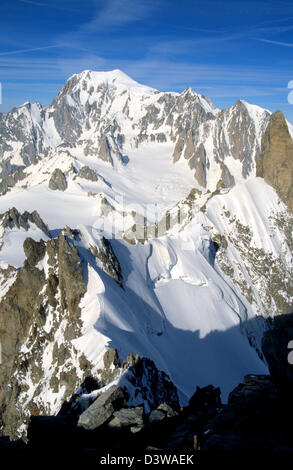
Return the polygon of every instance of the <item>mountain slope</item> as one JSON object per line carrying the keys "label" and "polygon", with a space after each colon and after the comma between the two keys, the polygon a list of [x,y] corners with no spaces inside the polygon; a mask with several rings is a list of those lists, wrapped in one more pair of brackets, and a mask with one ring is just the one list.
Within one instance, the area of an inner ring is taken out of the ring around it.
{"label": "mountain slope", "polygon": [[273,188],[262,178],[256,176],[257,159],[270,117],[270,112],[241,101],[226,110],[219,110],[206,98],[189,89],[181,93],[162,93],[139,84],[116,69],[105,73],[86,71],[70,78],[49,107],[28,103],[0,116],[1,181],[0,214],[0,264],[1,285],[0,326],[6,363],[0,366],[2,377],[0,402],[2,421],[1,432],[14,437],[25,435],[27,419],[31,413],[56,414],[89,375],[103,382],[104,354],[107,348],[117,348],[120,357],[126,357],[130,352],[151,358],[159,368],[168,373],[179,391],[181,403],[185,404],[197,385],[203,386],[211,383],[221,387],[224,400],[246,373],[264,373],[268,370],[261,357],[260,344],[269,317],[290,311],[293,297],[292,273],[292,216]]}

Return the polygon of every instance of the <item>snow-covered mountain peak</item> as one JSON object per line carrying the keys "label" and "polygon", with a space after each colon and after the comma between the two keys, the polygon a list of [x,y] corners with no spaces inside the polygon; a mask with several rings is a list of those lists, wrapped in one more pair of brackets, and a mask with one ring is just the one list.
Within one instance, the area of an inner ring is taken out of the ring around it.
{"label": "snow-covered mountain peak", "polygon": [[191,101],[196,101],[204,108],[207,113],[210,113],[214,115],[218,114],[220,111],[213,103],[210,99],[205,96],[201,94],[196,92],[193,88],[189,87],[183,91],[182,96],[186,99],[193,100]]}
{"label": "snow-covered mountain peak", "polygon": [[[149,95],[158,94],[159,91],[150,87],[139,83],[120,70],[116,68],[115,70],[103,72],[90,70],[85,70],[81,73],[72,75],[66,82],[59,95],[70,94],[70,95],[75,94],[79,91],[87,92],[90,95],[98,99],[98,95],[106,89],[111,90],[118,95],[124,92],[128,92],[128,94]],[[86,100],[85,93],[83,93],[82,100],[84,103]]]}
{"label": "snow-covered mountain peak", "polygon": [[[170,166],[178,162],[177,167],[194,177],[194,185],[214,191],[220,179],[225,186],[230,187],[237,182],[255,174],[255,161],[260,150],[260,144],[269,116],[269,112],[240,100],[229,108],[222,110],[217,109],[209,98],[195,92],[192,88],[187,88],[183,93],[162,92],[138,83],[119,69],[105,72],[86,70],[69,78],[49,108],[44,108],[38,103],[26,103],[8,113],[0,115],[0,153],[5,170],[4,174],[26,167],[40,159],[49,159],[51,163],[44,162],[41,168],[54,172],[56,165],[51,164],[56,157],[63,162],[57,166],[63,171],[71,165],[73,160],[83,158],[82,163],[100,171],[93,163],[99,162],[103,167],[110,166],[119,171],[124,164],[137,160],[137,155],[143,155],[149,160],[149,154],[169,154]],[[31,177],[29,182],[21,180],[21,185],[40,180],[39,174],[36,179]],[[1,191],[7,191],[7,187],[11,186],[11,178]],[[48,179],[45,173],[41,181]],[[80,165],[75,165],[77,172]]]}

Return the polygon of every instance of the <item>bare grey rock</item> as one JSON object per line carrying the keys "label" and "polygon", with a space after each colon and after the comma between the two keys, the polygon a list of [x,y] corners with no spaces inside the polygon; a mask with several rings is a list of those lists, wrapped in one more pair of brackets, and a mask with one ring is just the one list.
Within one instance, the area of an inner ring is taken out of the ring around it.
{"label": "bare grey rock", "polygon": [[97,371],[100,377],[100,382],[103,386],[111,382],[118,374],[119,373],[121,364],[119,356],[117,350],[113,348],[109,348],[104,354],[103,358],[104,368]]}
{"label": "bare grey rock", "polygon": [[29,225],[27,221],[27,218],[22,214],[14,207],[10,209],[3,214],[0,215],[0,217],[1,223],[4,228],[10,228],[8,229],[17,228],[19,229],[21,227],[27,231],[29,229]]}
{"label": "bare grey rock", "polygon": [[54,190],[64,191],[66,190],[68,185],[67,184],[66,178],[63,172],[58,168],[56,168],[53,172],[49,181],[49,187],[50,189],[56,191]]}
{"label": "bare grey rock", "polygon": [[109,348],[105,353],[103,357],[104,366],[108,369],[109,368],[113,365],[115,367],[120,367],[120,359],[117,350],[113,348]]}
{"label": "bare grey rock", "polygon": [[0,215],[0,222],[4,229],[6,228],[10,229],[17,228],[17,229],[22,228],[27,231],[28,231],[30,227],[29,222],[34,224],[49,238],[51,237],[50,233],[49,228],[43,221],[37,211],[30,212],[26,211],[22,214],[14,207],[4,213]]}
{"label": "bare grey rock", "polygon": [[168,418],[171,417],[169,418],[173,417],[178,416],[178,412],[174,410],[173,409],[171,406],[165,403],[162,403],[162,404],[158,406],[157,410],[162,411],[163,411]]}
{"label": "bare grey rock", "polygon": [[33,223],[49,237],[47,238],[51,238],[51,236],[50,231],[48,225],[44,223],[44,222],[37,211],[35,210],[31,213],[30,213],[27,211],[24,212],[23,216],[28,220]]}
{"label": "bare grey rock", "polygon": [[89,180],[94,182],[98,181],[98,177],[95,171],[89,167],[88,166],[83,166],[79,171],[78,173],[78,177]]}
{"label": "bare grey rock", "polygon": [[103,393],[99,395],[95,401],[80,415],[78,422],[78,426],[88,430],[96,429],[105,423],[109,420],[113,414],[115,410],[119,410],[124,405],[125,399],[124,395],[121,389],[116,386],[112,386],[107,390]]}
{"label": "bare grey rock", "polygon": [[113,414],[114,418],[110,421],[108,425],[110,428],[114,428],[118,429],[132,426],[143,425],[143,407],[137,407],[133,408],[123,408]]}
{"label": "bare grey rock", "polygon": [[100,143],[100,150],[99,148],[98,158],[113,165],[113,158],[112,160],[110,145],[107,137],[106,136],[102,136]]}
{"label": "bare grey rock", "polygon": [[234,178],[227,167],[224,163],[221,163],[221,167],[222,171],[221,176],[221,181],[223,182],[223,186],[226,188],[232,188],[235,184],[235,180]]}
{"label": "bare grey rock", "polygon": [[150,414],[148,419],[149,423],[159,422],[160,421],[164,420],[166,418],[166,414],[162,410],[154,409]]}
{"label": "bare grey rock", "polygon": [[123,280],[121,267],[118,259],[115,254],[112,246],[110,241],[106,238],[102,236],[100,240],[101,242],[101,246],[100,250],[97,246],[90,246],[90,250],[93,255],[99,259],[102,264],[104,271],[108,274],[122,287],[122,280]]}
{"label": "bare grey rock", "polygon": [[189,165],[190,169],[194,169],[195,171],[194,176],[196,180],[200,186],[206,187],[207,181],[206,176],[207,178],[206,172],[207,174],[207,163],[206,152],[203,144],[201,143],[197,148],[193,150],[192,154],[190,157],[189,161]]}
{"label": "bare grey rock", "polygon": [[42,240],[39,241],[41,242],[37,242],[31,238],[28,238],[24,241],[23,246],[24,250],[27,260],[30,265],[34,266],[44,257],[46,250],[45,242]]}
{"label": "bare grey rock", "polygon": [[131,426],[130,428],[130,432],[134,435],[139,433],[144,429],[144,425],[134,425],[136,426]]}

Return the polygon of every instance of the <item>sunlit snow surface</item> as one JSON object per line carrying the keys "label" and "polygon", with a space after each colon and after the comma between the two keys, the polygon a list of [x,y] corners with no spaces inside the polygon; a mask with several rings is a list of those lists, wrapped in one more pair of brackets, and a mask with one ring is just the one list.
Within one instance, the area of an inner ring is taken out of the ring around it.
{"label": "sunlit snow surface", "polygon": [[[120,288],[103,270],[96,270],[89,265],[87,291],[81,302],[83,326],[83,336],[73,341],[75,346],[84,353],[94,365],[94,371],[102,365],[102,357],[107,347],[116,347],[123,359],[130,351],[152,358],[160,368],[166,371],[179,389],[182,403],[193,393],[196,384],[202,386],[212,383],[221,387],[224,398],[243,378],[246,373],[266,373],[267,369],[248,342],[246,335],[241,333],[240,323],[254,314],[247,310],[233,289],[214,268],[209,249],[209,236],[202,226],[202,216],[200,213],[184,230],[175,236],[164,236],[142,244],[132,245],[120,239],[112,240],[113,248],[122,268],[124,289]],[[95,221],[95,200],[87,197],[84,192],[74,186],[63,193],[58,191],[53,192],[41,185],[26,191],[15,189],[0,199],[0,211],[3,212],[14,205],[19,211],[37,209],[52,231],[63,228],[66,224],[81,229],[82,240],[94,242],[95,231],[91,229]],[[210,201],[207,216],[224,231],[230,227],[221,227],[220,207],[222,199],[239,214],[239,218],[255,224],[258,231],[265,232],[266,207],[276,203],[275,193],[261,179],[254,179]],[[17,235],[12,232],[6,235],[7,241],[1,255],[6,261],[18,267],[23,263],[24,255],[21,246],[26,235],[37,239],[41,238],[39,233],[19,231]],[[151,202],[155,201],[152,183],[146,188],[148,180],[141,175],[144,191],[140,195],[139,183],[133,184],[131,178],[121,183],[118,179],[111,182],[124,189],[127,199],[135,204],[139,194],[142,202],[144,194]],[[165,177],[171,186],[173,180],[181,176],[171,174],[174,168],[170,163],[168,175],[166,166]],[[261,242],[271,248],[273,241],[264,237]],[[139,180],[139,170],[136,175]]]}

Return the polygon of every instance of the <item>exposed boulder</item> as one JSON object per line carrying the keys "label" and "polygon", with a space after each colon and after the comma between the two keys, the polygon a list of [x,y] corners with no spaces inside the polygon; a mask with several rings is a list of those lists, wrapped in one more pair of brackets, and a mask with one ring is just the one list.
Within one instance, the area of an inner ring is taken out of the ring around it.
{"label": "exposed boulder", "polygon": [[99,395],[97,399],[80,415],[78,422],[78,426],[83,428],[87,430],[92,430],[96,429],[105,423],[110,419],[113,414],[115,410],[119,410],[124,405],[125,401],[125,397],[121,389],[117,386],[112,386],[107,390],[103,393]]}
{"label": "exposed boulder", "polygon": [[261,152],[256,163],[256,176],[263,177],[267,183],[275,189],[281,199],[288,207],[291,212],[293,212],[293,144],[284,115],[279,110],[271,115],[265,134],[262,139]]}
{"label": "exposed boulder", "polygon": [[49,181],[49,189],[54,190],[64,191],[66,190],[68,185],[67,182],[66,178],[63,172],[58,168],[56,168],[53,172]]}
{"label": "exposed boulder", "polygon": [[143,425],[143,416],[144,412],[143,407],[135,407],[133,408],[123,408],[113,413],[114,418],[109,422],[109,427],[119,429],[126,427],[137,426]]}
{"label": "exposed boulder", "polygon": [[227,166],[222,162],[221,163],[221,168],[222,170],[221,175],[221,179],[225,188],[232,188],[235,184],[235,180],[233,176],[231,174]]}

